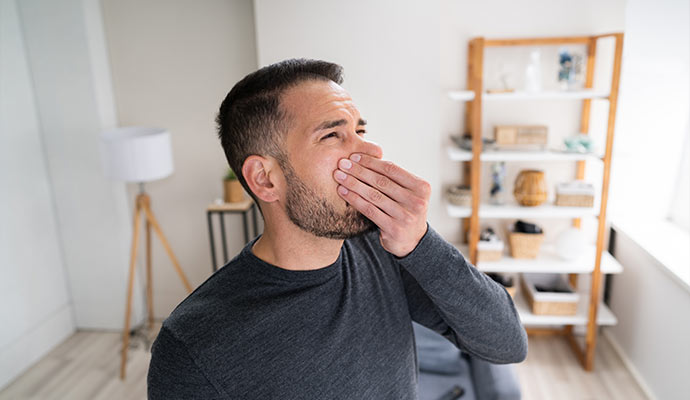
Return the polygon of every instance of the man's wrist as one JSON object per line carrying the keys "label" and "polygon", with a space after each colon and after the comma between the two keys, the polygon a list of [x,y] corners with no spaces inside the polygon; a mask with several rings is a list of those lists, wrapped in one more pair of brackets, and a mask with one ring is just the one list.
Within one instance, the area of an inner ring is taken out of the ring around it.
{"label": "man's wrist", "polygon": [[412,254],[418,248],[420,244],[428,233],[429,231],[429,225],[427,221],[425,224],[425,228],[422,234],[409,251],[402,255],[399,255],[393,254],[396,258],[400,260],[404,259]]}

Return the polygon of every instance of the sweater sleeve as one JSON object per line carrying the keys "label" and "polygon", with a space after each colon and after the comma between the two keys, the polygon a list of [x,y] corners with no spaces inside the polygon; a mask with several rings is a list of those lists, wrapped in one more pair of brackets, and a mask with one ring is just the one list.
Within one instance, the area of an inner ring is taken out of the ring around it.
{"label": "sweater sleeve", "polygon": [[147,385],[148,399],[217,399],[224,398],[203,373],[189,353],[184,343],[179,340],[164,326],[160,331],[152,347],[152,354],[148,372]]}
{"label": "sweater sleeve", "polygon": [[471,265],[455,247],[446,241],[428,225],[427,231],[415,249],[403,258],[396,258],[401,267],[401,273],[411,317],[415,321],[441,334],[462,350],[493,363],[512,363],[524,361],[527,353],[527,337],[511,297],[504,288]]}

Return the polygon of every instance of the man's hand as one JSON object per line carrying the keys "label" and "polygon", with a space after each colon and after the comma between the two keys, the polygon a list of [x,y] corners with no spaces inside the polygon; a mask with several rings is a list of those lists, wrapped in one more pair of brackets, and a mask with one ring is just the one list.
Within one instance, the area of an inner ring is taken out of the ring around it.
{"label": "man's hand", "polygon": [[384,249],[398,257],[405,257],[415,248],[427,230],[426,217],[431,188],[429,183],[389,161],[385,161],[366,154],[354,153],[350,157],[339,161],[339,169],[334,172],[334,177],[339,184],[338,192],[342,198],[377,225],[380,229],[380,240]]}

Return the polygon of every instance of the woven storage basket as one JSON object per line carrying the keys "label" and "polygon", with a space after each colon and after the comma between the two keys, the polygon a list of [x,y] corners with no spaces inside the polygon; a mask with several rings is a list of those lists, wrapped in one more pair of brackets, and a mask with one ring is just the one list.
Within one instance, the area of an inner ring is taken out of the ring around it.
{"label": "woven storage basket", "polygon": [[556,197],[555,204],[558,206],[583,207],[592,207],[594,203],[595,188],[592,184],[579,180],[574,180],[576,181],[559,183],[556,187]]}
{"label": "woven storage basket", "polygon": [[547,143],[548,128],[546,126],[526,125],[498,125],[494,127],[494,138],[497,145],[541,145],[545,146]]}
{"label": "woven storage basket", "polygon": [[590,195],[559,194],[557,192],[555,204],[558,206],[579,207],[592,207],[594,202],[594,196]]}
{"label": "woven storage basket", "polygon": [[532,259],[538,256],[541,244],[544,238],[544,234],[509,232],[509,241],[511,257],[516,258],[525,258]]}
{"label": "woven storage basket", "polygon": [[497,261],[501,260],[503,254],[504,246],[503,241],[487,242],[489,241],[479,241],[477,245],[477,252],[478,262],[486,262]]}
{"label": "woven storage basket", "polygon": [[457,185],[449,187],[446,193],[447,198],[450,203],[454,205],[466,207],[470,207],[471,205],[472,196],[470,188],[466,186]]}
{"label": "woven storage basket", "polygon": [[497,261],[501,260],[503,251],[497,250],[479,250],[478,248],[477,258],[478,262],[486,262]]}
{"label": "woven storage basket", "polygon": [[[549,274],[523,274],[521,279],[522,289],[525,298],[533,314],[538,315],[575,315],[577,312],[577,307],[579,300],[579,294],[560,276],[556,276],[552,278],[545,277]],[[559,280],[558,285],[562,287],[567,287],[572,293],[542,292],[537,291],[534,285],[536,281],[544,281],[550,279],[555,279]]]}

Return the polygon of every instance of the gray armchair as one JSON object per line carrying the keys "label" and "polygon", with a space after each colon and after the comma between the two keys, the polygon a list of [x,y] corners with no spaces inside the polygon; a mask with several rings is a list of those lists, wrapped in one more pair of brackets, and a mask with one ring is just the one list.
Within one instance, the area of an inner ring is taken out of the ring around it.
{"label": "gray armchair", "polygon": [[419,400],[439,400],[456,385],[464,389],[464,394],[457,400],[518,400],[522,397],[516,373],[512,365],[499,365],[490,363],[460,351],[450,342],[442,336],[423,326],[413,322],[418,360],[420,371],[419,377],[418,394]]}

